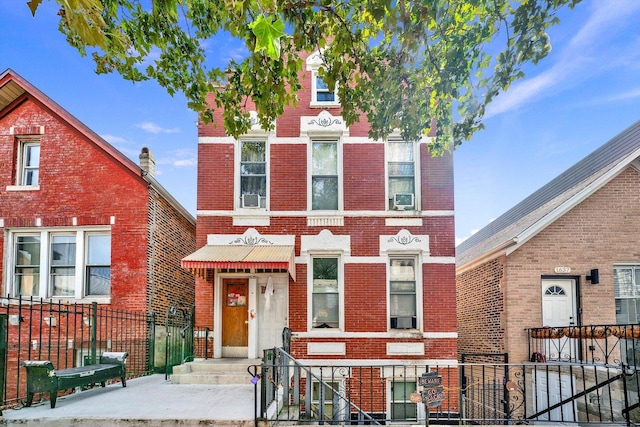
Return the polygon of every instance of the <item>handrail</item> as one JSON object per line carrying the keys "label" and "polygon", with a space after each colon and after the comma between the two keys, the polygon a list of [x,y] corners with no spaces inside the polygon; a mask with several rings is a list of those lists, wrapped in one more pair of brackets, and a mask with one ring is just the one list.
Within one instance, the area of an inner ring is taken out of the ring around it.
{"label": "handrail", "polygon": [[[343,409],[347,416],[351,416],[352,412],[358,414],[358,421],[366,421],[374,425],[381,425],[378,421],[355,404],[346,396],[336,389],[321,377],[312,372],[313,366],[304,365],[297,360],[282,348],[275,348],[272,368],[284,371],[277,374],[275,378],[283,378],[287,385],[288,391],[289,376],[287,371],[290,367],[297,368],[304,372],[307,378],[306,386],[308,396],[306,400],[307,408],[311,409],[311,388],[312,380],[317,382],[320,386],[319,401],[318,405],[319,409],[319,418],[322,420],[345,421],[351,421],[347,420],[334,419],[332,414],[331,418],[325,418],[324,411],[325,399],[324,401],[325,390],[330,390],[333,397],[332,403],[336,406],[336,401],[342,402],[346,405]],[[294,389],[299,388],[300,375],[296,375],[294,380],[299,382],[294,385]],[[276,399],[275,395],[270,402],[264,402],[266,406],[270,405]],[[280,359],[280,363],[274,363]],[[263,408],[263,415],[266,408]]]}

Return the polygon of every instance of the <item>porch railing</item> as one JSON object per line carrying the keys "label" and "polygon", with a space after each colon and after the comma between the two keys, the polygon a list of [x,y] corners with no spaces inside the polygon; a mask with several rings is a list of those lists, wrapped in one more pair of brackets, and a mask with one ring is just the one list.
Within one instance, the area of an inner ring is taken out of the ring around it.
{"label": "porch railing", "polygon": [[528,340],[529,355],[534,362],[549,361],[640,366],[640,324],[624,324],[622,325],[598,325],[576,326],[546,327],[526,329]]}
{"label": "porch railing", "polygon": [[[631,366],[580,364],[565,362],[527,363],[520,364],[498,363],[460,363],[452,365],[383,365],[376,364],[340,365],[304,365],[279,349],[268,352],[262,365],[251,367],[252,372],[262,372],[256,387],[261,387],[262,400],[256,412],[257,419],[264,419],[283,425],[296,425],[306,422],[346,425],[372,425],[396,423],[425,425],[434,424],[528,424],[540,422],[547,424],[565,423],[634,425],[640,422],[638,391],[640,387],[637,370]],[[422,400],[426,387],[419,379],[428,372],[441,377],[442,399],[433,404]]]}

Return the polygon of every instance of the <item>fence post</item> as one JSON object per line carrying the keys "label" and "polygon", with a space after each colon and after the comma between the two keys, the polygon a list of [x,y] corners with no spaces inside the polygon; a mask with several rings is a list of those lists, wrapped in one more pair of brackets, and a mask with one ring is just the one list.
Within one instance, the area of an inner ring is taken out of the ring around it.
{"label": "fence post", "polygon": [[5,389],[6,376],[7,360],[8,336],[7,332],[8,328],[7,326],[8,314],[0,314],[0,393],[2,393],[2,404],[4,405],[6,402],[6,387]]}
{"label": "fence post", "polygon": [[90,327],[91,339],[90,337],[91,342],[90,346],[91,350],[91,364],[96,364],[97,358],[97,308],[98,310],[97,302],[93,301],[91,308],[91,314],[90,318],[91,320]]}
{"label": "fence post", "polygon": [[149,333],[148,343],[149,349],[149,357],[147,369],[148,372],[155,372],[155,344],[156,322],[156,317],[154,312],[151,312],[149,316],[148,315]]}

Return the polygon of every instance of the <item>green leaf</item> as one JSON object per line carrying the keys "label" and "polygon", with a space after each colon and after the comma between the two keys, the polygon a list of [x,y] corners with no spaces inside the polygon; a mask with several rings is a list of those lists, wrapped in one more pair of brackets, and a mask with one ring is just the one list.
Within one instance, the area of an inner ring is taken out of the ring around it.
{"label": "green leaf", "polygon": [[259,15],[254,22],[250,23],[249,26],[256,38],[254,52],[266,51],[267,56],[275,60],[280,59],[281,49],[281,38],[285,35],[284,30],[284,24],[280,18],[280,16],[270,17],[266,17],[263,15]]}

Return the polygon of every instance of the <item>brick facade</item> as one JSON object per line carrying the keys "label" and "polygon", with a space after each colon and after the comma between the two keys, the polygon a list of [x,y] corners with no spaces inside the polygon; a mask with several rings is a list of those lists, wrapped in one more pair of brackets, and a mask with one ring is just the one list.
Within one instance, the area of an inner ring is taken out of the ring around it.
{"label": "brick facade", "polygon": [[[456,356],[456,307],[454,255],[453,180],[452,154],[433,158],[427,151],[428,137],[419,143],[415,158],[419,210],[398,211],[388,210],[386,142],[368,139],[368,124],[364,121],[345,127],[337,107],[318,108],[310,105],[312,73],[305,70],[301,79],[303,88],[296,107],[286,107],[285,114],[278,119],[273,133],[254,129],[246,138],[267,141],[267,209],[243,210],[239,205],[239,142],[226,135],[221,125],[221,112],[216,112],[214,122],[219,125],[199,123],[197,248],[205,247],[210,236],[242,236],[251,229],[263,236],[294,236],[295,281],[289,276],[286,299],[288,312],[274,315],[286,317],[286,326],[292,330],[292,354],[299,359],[374,360],[454,360]],[[326,331],[310,327],[310,304],[309,261],[317,253],[338,255],[341,261],[343,317],[341,330]],[[389,284],[387,276],[389,257],[403,255],[419,257],[419,327],[414,330],[392,330],[389,325]],[[310,142],[314,139],[337,140],[341,154],[341,208],[335,211],[309,211]],[[225,295],[215,296],[226,277],[253,277],[266,282],[266,275],[255,270],[231,271],[202,268],[196,280],[196,325],[217,330],[218,348],[224,321],[219,310]],[[306,250],[303,240],[307,238],[324,239],[319,236],[342,241],[348,237],[349,246]],[[258,321],[258,329],[267,321],[261,318],[262,302],[259,297],[255,307],[249,306],[248,311],[258,316],[247,318],[248,329]],[[417,242],[427,248],[422,253],[414,249],[404,250]],[[384,246],[396,243],[387,254]],[[413,349],[406,352],[402,349],[405,344]],[[248,112],[254,107],[248,102]]]}
{"label": "brick facade", "polygon": [[[578,324],[586,325],[616,324],[616,315],[613,270],[615,263],[640,263],[640,239],[637,232],[640,226],[640,197],[638,191],[640,187],[640,174],[636,168],[629,166],[605,185],[537,234],[511,254],[490,260],[457,275],[459,352],[509,352],[509,361],[518,362],[528,359],[526,328],[543,327],[541,278],[575,279],[577,283]],[[599,268],[600,284],[591,284],[586,278],[590,270]],[[555,267],[570,267],[571,273],[559,274],[555,272]]]}
{"label": "brick facade", "polygon": [[[99,303],[108,303],[114,309],[139,312],[152,311],[164,315],[167,306],[177,299],[193,305],[194,291],[194,278],[179,267],[180,259],[195,249],[195,225],[192,218],[160,187],[144,178],[141,169],[22,78],[11,72],[6,72],[0,76],[0,91],[19,84],[25,92],[0,109],[0,166],[0,249],[3,261],[0,267],[3,294],[16,294],[12,287],[13,267],[6,264],[14,258],[14,242],[7,239],[22,233],[48,238],[57,234],[89,233],[96,229],[111,236],[110,296],[97,298]],[[36,140],[40,146],[38,186],[20,186],[16,175],[20,169],[20,140]],[[46,239],[42,244],[41,254],[50,254]],[[52,297],[50,290],[40,290],[39,297]],[[83,294],[82,303],[96,300]],[[49,276],[49,271],[40,271],[40,275]],[[81,268],[76,268],[76,274],[84,274]]]}

